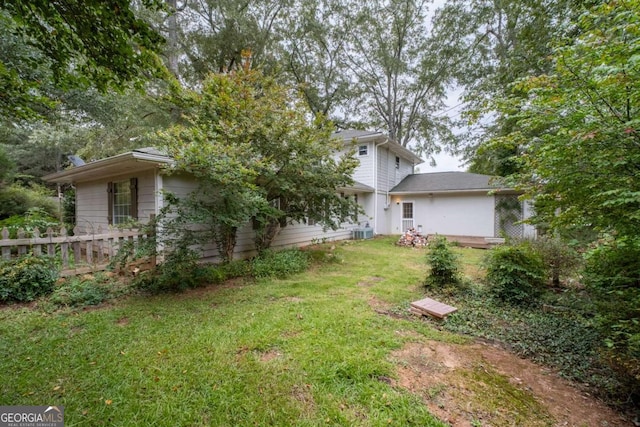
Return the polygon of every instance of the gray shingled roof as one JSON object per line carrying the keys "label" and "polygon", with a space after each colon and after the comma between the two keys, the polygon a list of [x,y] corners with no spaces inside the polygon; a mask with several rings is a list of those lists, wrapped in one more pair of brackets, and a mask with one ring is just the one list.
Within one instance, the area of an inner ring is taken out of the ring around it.
{"label": "gray shingled roof", "polygon": [[390,191],[390,193],[412,193],[435,192],[468,191],[504,189],[494,177],[488,175],[484,175],[464,172],[437,172],[435,173],[426,173],[409,175]]}

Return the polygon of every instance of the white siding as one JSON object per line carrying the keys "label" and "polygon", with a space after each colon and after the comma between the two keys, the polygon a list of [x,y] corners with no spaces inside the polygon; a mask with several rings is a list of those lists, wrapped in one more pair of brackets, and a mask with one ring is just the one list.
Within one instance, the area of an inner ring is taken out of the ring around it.
{"label": "white siding", "polygon": [[[197,190],[198,186],[197,182],[192,176],[186,175],[163,175],[162,180],[163,190],[174,194],[178,197],[183,197],[187,195],[193,191]],[[163,203],[163,199],[161,198],[162,203]],[[163,207],[163,204],[159,205]]]}
{"label": "white siding", "polygon": [[359,156],[357,150],[354,156],[356,158],[360,161],[360,165],[356,169],[353,175],[353,179],[356,181],[367,185],[373,187],[374,183],[374,167],[373,169],[374,156],[373,151],[374,147],[374,143],[368,143],[366,144],[357,144],[360,145],[368,145],[368,154],[365,156]]}
{"label": "white siding", "polygon": [[394,186],[400,183],[403,179],[409,175],[413,174],[414,170],[414,164],[405,159],[401,157],[400,160],[400,168],[396,177],[396,182],[395,180]]}
{"label": "white siding", "polygon": [[[351,238],[351,230],[357,227],[358,223],[344,223],[341,229],[334,231],[330,230],[324,231],[320,225],[311,226],[304,224],[297,224],[289,225],[282,229],[271,246],[275,249],[308,245],[315,241],[327,241],[342,240]],[[163,187],[165,191],[170,191],[179,197],[184,196],[198,188],[198,181],[187,175],[171,175],[163,177]],[[234,255],[236,259],[246,258],[255,255],[254,234],[251,224],[247,224],[238,233]],[[219,261],[217,249],[213,243],[202,248],[202,254],[203,260],[212,262]],[[358,218],[364,226],[368,219],[365,215]],[[359,201],[366,200],[367,195],[359,194]]]}
{"label": "white siding", "polygon": [[395,156],[389,153],[389,150],[383,146],[378,148],[377,163],[377,186],[378,190],[386,192],[392,188],[395,172],[395,166],[390,163],[395,162]]}
{"label": "white siding", "polygon": [[401,234],[401,204],[396,203],[403,201],[414,203],[414,209],[415,227],[422,226],[422,234],[435,234],[490,237],[494,235],[494,196],[467,194],[460,194],[456,195],[434,195],[433,197],[421,196],[394,197],[390,206],[392,222],[391,234]]}
{"label": "white siding", "polygon": [[156,213],[156,188],[155,171],[149,170],[132,175],[122,175],[89,182],[76,183],[76,221],[78,226],[82,229],[88,231],[95,231],[99,225],[104,229],[109,226],[108,221],[108,195],[107,190],[108,182],[127,180],[131,178],[138,178],[138,214],[140,222],[145,222],[149,220],[150,214]]}
{"label": "white siding", "polygon": [[[387,194],[384,192],[378,192],[377,197],[377,208],[374,220],[376,225],[372,224],[374,228],[376,234],[389,234],[389,221],[387,217],[389,210],[389,208],[387,204],[388,198]],[[373,208],[367,212],[373,212]]]}

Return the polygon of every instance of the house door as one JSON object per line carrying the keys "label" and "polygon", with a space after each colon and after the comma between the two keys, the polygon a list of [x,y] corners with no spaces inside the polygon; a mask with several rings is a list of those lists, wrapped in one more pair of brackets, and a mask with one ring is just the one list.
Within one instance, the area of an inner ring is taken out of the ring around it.
{"label": "house door", "polygon": [[402,220],[401,229],[403,233],[412,228],[414,228],[414,215],[413,202],[402,202]]}

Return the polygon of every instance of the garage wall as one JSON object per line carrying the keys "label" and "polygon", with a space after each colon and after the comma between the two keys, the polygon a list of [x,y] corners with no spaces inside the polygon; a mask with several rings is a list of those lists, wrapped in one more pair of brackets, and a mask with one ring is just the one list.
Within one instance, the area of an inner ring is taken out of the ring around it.
{"label": "garage wall", "polygon": [[455,195],[412,196],[393,196],[391,206],[391,234],[401,234],[401,202],[414,202],[414,227],[422,226],[422,234],[441,234],[448,235],[489,237],[494,236],[494,201],[493,196],[478,194],[459,194]]}

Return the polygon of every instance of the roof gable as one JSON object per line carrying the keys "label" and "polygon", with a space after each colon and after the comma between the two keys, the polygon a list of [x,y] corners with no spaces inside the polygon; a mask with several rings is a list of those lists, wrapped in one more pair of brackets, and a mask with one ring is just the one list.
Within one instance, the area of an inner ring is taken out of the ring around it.
{"label": "roof gable", "polygon": [[415,165],[425,162],[424,160],[407,148],[390,139],[383,133],[375,131],[364,131],[351,129],[334,132],[333,137],[340,138],[346,143],[350,143],[354,141],[358,143],[370,142],[379,143],[378,145],[388,149],[395,154],[408,160]]}

